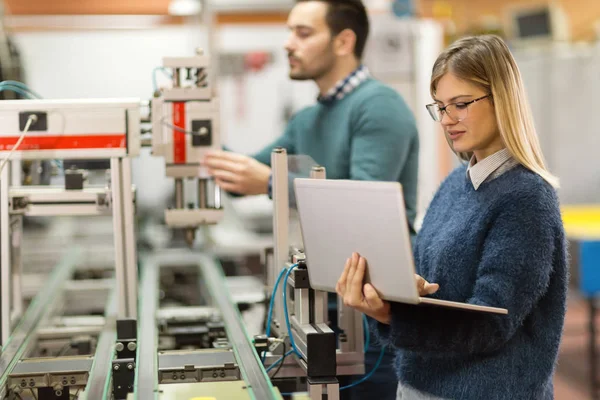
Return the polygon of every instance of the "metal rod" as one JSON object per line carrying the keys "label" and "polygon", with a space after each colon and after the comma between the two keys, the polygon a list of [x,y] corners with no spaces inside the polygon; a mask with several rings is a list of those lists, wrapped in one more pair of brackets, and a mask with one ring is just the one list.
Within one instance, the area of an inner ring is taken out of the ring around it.
{"label": "metal rod", "polygon": [[131,158],[121,158],[122,198],[123,204],[122,211],[124,250],[125,250],[124,259],[125,272],[124,277],[126,280],[126,318],[137,319],[137,252],[135,234],[135,213],[132,186]]}
{"label": "metal rod", "polygon": [[310,178],[313,179],[326,179],[326,171],[324,167],[320,166],[315,166],[311,169]]}
{"label": "metal rod", "polygon": [[22,251],[21,251],[23,236],[23,217],[20,215],[10,217],[12,229],[11,236],[11,259],[12,287],[12,300],[13,314],[16,320],[22,316],[24,309],[22,287],[22,277],[23,273],[22,268]]}
{"label": "metal rod", "polygon": [[177,88],[180,87],[180,78],[179,69],[177,68],[173,68],[173,73],[172,77],[173,81],[173,88]]}
{"label": "metal rod", "polygon": [[204,209],[208,208],[208,194],[207,185],[208,181],[205,179],[198,179],[197,185],[198,187],[198,208],[200,209]]}
{"label": "metal rod", "polygon": [[117,311],[116,292],[112,291],[109,297],[105,311],[105,324],[103,329],[99,336],[98,343],[94,357],[94,362],[88,378],[88,385],[85,390],[89,399],[105,399],[109,395],[104,390],[109,388],[106,382],[111,373],[111,364],[114,354],[113,347],[116,341],[116,315]]}
{"label": "metal rod", "polygon": [[[267,271],[268,275],[267,285],[269,291],[272,291],[276,278],[282,269],[286,266],[289,256],[289,207],[288,174],[287,151],[283,148],[275,148],[271,155],[271,160],[273,179],[272,194],[274,211],[273,216],[274,248],[274,261]],[[275,301],[275,317],[276,321],[282,322],[284,317],[283,310],[283,303],[280,296],[276,296]]]}
{"label": "metal rod", "polygon": [[141,286],[140,293],[144,294],[141,303],[138,331],[138,346],[137,353],[138,367],[136,370],[135,388],[134,392],[135,399],[146,400],[156,399],[156,395],[158,382],[157,371],[157,334],[155,317],[158,306],[159,278],[159,264],[157,258],[147,258],[143,263]]}
{"label": "metal rod", "polygon": [[[320,323],[326,323],[328,320],[328,296],[327,292],[315,290],[313,295],[314,301],[314,317],[312,322],[319,324]],[[321,166],[316,166],[312,168],[310,175],[311,179],[326,179],[326,169]]]}
{"label": "metal rod", "polygon": [[237,361],[243,376],[253,393],[253,398],[269,400],[278,398],[274,393],[273,388],[267,375],[249,338],[237,307],[232,301],[225,283],[225,278],[222,272],[222,268],[212,259],[201,254],[196,254],[196,259],[202,273],[201,279],[210,292],[214,303],[221,312],[228,337],[233,346]]}
{"label": "metal rod", "polygon": [[183,179],[181,178],[176,178],[175,181],[175,207],[176,209],[180,209],[184,208],[184,194]]}
{"label": "metal rod", "polygon": [[128,296],[126,282],[126,255],[124,235],[123,214],[122,180],[121,167],[121,160],[118,158],[111,158],[111,175],[112,209],[115,255],[115,277],[118,294],[119,303],[118,312],[119,318],[126,318],[127,312],[127,302]]}
{"label": "metal rod", "polygon": [[11,304],[10,285],[11,281],[10,248],[10,226],[9,203],[9,165],[0,172],[0,344],[3,348],[8,343],[10,332],[10,316]]}
{"label": "metal rod", "polygon": [[213,180],[214,188],[214,208],[216,209],[220,209],[222,208],[222,204],[221,195],[222,197],[221,189]]}

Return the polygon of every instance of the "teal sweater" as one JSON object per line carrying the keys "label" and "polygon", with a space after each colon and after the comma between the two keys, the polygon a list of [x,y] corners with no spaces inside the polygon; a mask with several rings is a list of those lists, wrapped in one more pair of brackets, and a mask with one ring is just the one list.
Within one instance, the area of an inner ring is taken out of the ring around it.
{"label": "teal sweater", "polygon": [[410,110],[400,95],[391,88],[374,79],[368,79],[341,100],[336,101],[331,104],[318,104],[304,109],[295,115],[288,125],[284,134],[253,157],[260,162],[270,166],[271,152],[276,147],[284,147],[290,155],[308,155],[320,165],[326,167],[327,179],[340,179],[390,181],[399,181],[403,187],[409,221],[413,223],[416,212],[418,157],[419,143],[415,120]]}

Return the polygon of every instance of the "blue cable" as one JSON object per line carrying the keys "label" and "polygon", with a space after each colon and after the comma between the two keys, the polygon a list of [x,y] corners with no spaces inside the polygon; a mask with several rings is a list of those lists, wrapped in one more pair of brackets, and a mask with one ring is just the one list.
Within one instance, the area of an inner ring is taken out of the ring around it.
{"label": "blue cable", "polygon": [[[282,357],[267,369],[267,373],[276,365],[284,360],[287,355],[295,353],[299,356],[300,355],[295,345],[291,329],[287,304],[287,288],[284,283],[283,292],[283,302],[286,325],[289,335],[290,343],[293,349],[289,351]],[[378,368],[379,368],[385,354],[385,347],[382,347],[380,354],[376,363],[372,370],[362,378],[356,382],[340,388],[340,391],[354,387],[361,384],[371,378]],[[363,314],[363,321],[366,337],[365,352],[370,348],[370,334],[367,317]],[[299,266],[296,264],[288,268],[284,280],[286,283],[293,270]],[[291,393],[284,393],[281,395],[290,396],[293,394]],[[278,281],[279,283],[279,276]]]}
{"label": "blue cable", "polygon": [[[285,318],[286,326],[288,331],[290,342],[292,349],[296,355],[300,356],[300,354],[296,347],[291,328],[287,303],[287,288],[284,283],[283,291],[283,303]],[[289,268],[284,279],[284,282],[288,281],[289,276],[298,265],[296,264],[289,267]]]}
{"label": "blue cable", "polygon": [[371,371],[366,375],[358,381],[348,385],[340,388],[340,391],[348,389],[356,386],[361,384],[371,378],[372,376],[376,371],[379,367],[382,361],[385,354],[386,347],[382,347],[379,357],[375,365]]}
{"label": "blue cable", "polygon": [[[268,313],[267,320],[266,332],[267,340],[270,336],[271,330],[272,316],[274,305],[276,294],[281,280],[288,269],[284,267],[280,272],[276,280],[270,300]],[[264,365],[265,359],[265,352],[262,352],[261,360]]]}
{"label": "blue cable", "polygon": [[275,299],[279,284],[284,275],[288,270],[288,268],[283,268],[280,272],[276,280],[271,297],[269,306],[267,322],[266,333],[267,339],[270,335],[271,329],[272,315],[274,304]]}
{"label": "blue cable", "polygon": [[[275,299],[279,285],[284,275],[288,270],[288,268],[283,268],[280,272],[276,280],[271,297],[269,307],[267,320],[266,335],[268,339],[270,337],[272,320],[272,316],[274,305]],[[263,352],[261,359],[264,365],[265,357],[265,353]],[[298,264],[294,264],[289,268],[294,268],[298,266]],[[287,282],[287,277],[286,280]]]}
{"label": "blue cable", "polygon": [[0,83],[0,93],[1,91],[5,91],[7,90],[12,91],[25,97],[31,99],[32,97],[33,96],[29,93],[17,87],[9,85],[1,85]]}
{"label": "blue cable", "polygon": [[7,80],[5,81],[0,82],[0,85],[8,85],[13,86],[26,91],[35,97],[41,100],[42,96],[30,88],[25,84],[24,83],[12,80]]}
{"label": "blue cable", "polygon": [[155,92],[158,90],[158,87],[156,79],[156,72],[160,70],[161,71],[170,78],[172,79],[172,75],[168,73],[168,72],[165,67],[155,67],[153,70],[152,76],[153,82],[153,88]]}

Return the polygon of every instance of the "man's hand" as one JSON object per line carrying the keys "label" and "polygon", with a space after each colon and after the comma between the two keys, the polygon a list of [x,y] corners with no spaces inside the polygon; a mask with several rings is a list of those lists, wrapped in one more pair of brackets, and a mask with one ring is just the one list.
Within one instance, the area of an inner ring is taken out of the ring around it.
{"label": "man's hand", "polygon": [[424,296],[429,295],[435,293],[439,289],[439,285],[435,283],[430,283],[428,282],[418,274],[415,274],[415,277],[419,294],[419,296]]}
{"label": "man's hand", "polygon": [[215,179],[216,184],[224,190],[230,192],[245,195],[250,195],[267,194],[268,190],[268,182],[271,172],[271,168],[247,156],[230,152],[220,151],[209,152],[203,161],[202,164],[208,167],[209,172]]}
{"label": "man's hand", "polygon": [[391,320],[390,304],[386,301],[382,300],[374,287],[370,284],[363,284],[363,282],[366,266],[366,260],[355,252],[347,261],[343,272],[336,286],[336,291],[343,300],[344,304],[361,312],[384,324],[390,324]]}

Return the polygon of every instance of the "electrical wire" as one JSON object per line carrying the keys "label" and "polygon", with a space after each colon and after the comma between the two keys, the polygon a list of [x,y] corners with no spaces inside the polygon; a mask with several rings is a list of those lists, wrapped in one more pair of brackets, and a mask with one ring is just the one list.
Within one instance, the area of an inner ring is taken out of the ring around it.
{"label": "electrical wire", "polygon": [[29,99],[33,99],[33,95],[20,88],[10,85],[0,85],[0,92],[3,91],[8,90],[16,93],[25,97]]}
{"label": "electrical wire", "polygon": [[[278,360],[268,367],[266,371],[268,372],[278,364],[283,364],[284,358],[293,353],[300,356],[294,341],[291,328],[287,303],[287,289],[286,284],[290,275],[298,266],[298,264],[294,264],[288,268],[285,274],[283,290],[283,303],[285,320],[292,349],[286,353]],[[356,382],[340,388],[340,391],[348,389],[359,385],[371,378],[380,366],[381,363],[385,354],[385,347],[382,347],[380,354],[376,363],[372,370],[362,378]],[[366,336],[365,353],[370,346],[370,334],[367,317],[363,314],[363,322]],[[277,279],[272,298],[273,299],[282,274],[287,269],[283,269],[280,273]],[[269,315],[268,327],[270,327],[271,317],[273,315]],[[289,392],[282,395],[291,395]],[[270,306],[270,311],[272,312],[271,304]],[[273,375],[274,377],[278,371]]]}
{"label": "electrical wire", "polygon": [[[280,272],[276,280],[271,297],[269,304],[269,307],[267,319],[266,334],[267,338],[271,337],[270,336],[271,330],[272,317],[275,299],[279,285],[284,275],[288,270],[288,268],[283,268]],[[266,355],[264,351],[262,355],[262,361],[264,365]],[[297,264],[292,265],[297,267]]]}
{"label": "electrical wire", "polygon": [[162,117],[160,120],[162,125],[163,125],[169,128],[186,134],[196,135],[200,134],[198,132],[190,131],[183,129],[179,127],[175,126],[168,122],[166,120],[167,117]]}
{"label": "electrical wire", "polygon": [[4,85],[13,86],[23,90],[27,92],[31,95],[36,98],[41,99],[42,97],[41,95],[30,88],[25,84],[21,82],[12,80],[8,80],[0,82],[0,86]]}
{"label": "electrical wire", "polygon": [[[281,280],[284,276],[288,270],[288,268],[283,268],[278,275],[273,290],[269,306],[268,314],[268,318],[266,330],[266,335],[268,339],[269,335],[270,337],[272,316],[274,305],[276,294]],[[297,264],[293,265],[297,267]]]}
{"label": "electrical wire", "polygon": [[[277,361],[279,365],[275,371],[275,373],[269,377],[272,379],[275,377],[281,368],[282,365],[285,360],[286,353],[285,344],[285,339],[283,342],[283,350],[282,352],[283,356],[278,360]],[[267,370],[268,371],[273,368],[272,364]]]}
{"label": "electrical wire", "polygon": [[296,355],[300,356],[300,354],[296,347],[292,332],[289,316],[288,308],[287,303],[287,289],[286,284],[290,275],[298,266],[298,264],[290,266],[284,279],[283,293],[282,298],[283,296],[283,301],[284,313],[286,325],[288,331],[290,343],[293,351]]}
{"label": "electrical wire", "polygon": [[30,392],[31,390],[32,396],[33,396],[35,400],[38,400],[38,398],[36,394],[35,393],[33,388],[29,388]]}
{"label": "electrical wire", "polygon": [[[361,379],[358,381],[353,383],[346,386],[340,387],[339,390],[340,391],[346,390],[359,385],[370,379],[379,367],[382,361],[383,357],[385,353],[385,347],[382,347],[379,357],[375,365],[371,371]],[[291,396],[295,393],[282,393],[282,396]]]}
{"label": "electrical wire", "polygon": [[[273,368],[277,367],[277,368],[274,374],[270,376],[271,379],[275,377],[282,367],[284,363],[285,358],[290,355],[295,351],[291,350],[290,350],[286,352],[282,356],[266,369],[267,373],[271,371]],[[285,351],[285,347],[284,350]]]}
{"label": "electrical wire", "polygon": [[38,119],[37,115],[33,114],[31,114],[28,118],[25,128],[21,134],[15,145],[12,148],[0,165],[0,174],[4,168],[6,164],[10,159],[15,150],[19,147],[25,137],[25,136],[29,130],[32,124],[36,123]]}
{"label": "electrical wire", "polygon": [[165,67],[155,67],[153,70],[152,76],[153,82],[153,88],[155,92],[158,90],[158,86],[156,78],[156,72],[159,71],[163,72],[163,73],[171,79],[172,79],[172,75],[167,71]]}
{"label": "electrical wire", "polygon": [[18,399],[19,400],[23,400],[23,399],[20,395],[19,393],[14,393],[15,395]]}
{"label": "electrical wire", "polygon": [[340,388],[339,391],[345,390],[359,385],[371,378],[376,371],[379,367],[382,361],[385,354],[386,347],[382,347],[380,354],[376,363],[372,370],[366,375],[358,381],[348,385]]}

